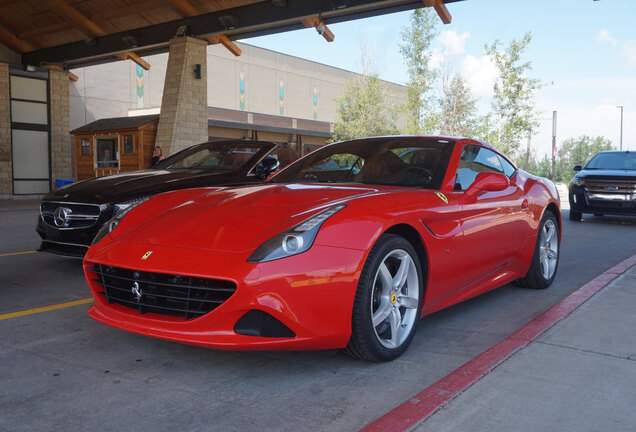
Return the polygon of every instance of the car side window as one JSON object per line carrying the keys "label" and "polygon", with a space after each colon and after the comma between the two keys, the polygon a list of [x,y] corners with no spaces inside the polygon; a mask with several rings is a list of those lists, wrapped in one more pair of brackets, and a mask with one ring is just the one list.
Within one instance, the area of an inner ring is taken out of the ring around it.
{"label": "car side window", "polygon": [[506,159],[499,155],[497,155],[501,164],[503,168],[504,173],[507,177],[511,178],[516,171],[516,168],[509,162]]}
{"label": "car side window", "polygon": [[337,170],[341,171],[352,170],[355,174],[362,168],[364,161],[360,156],[352,154],[335,154],[337,155],[332,155],[324,159],[317,164],[311,167],[311,171],[330,171]]}
{"label": "car side window", "polygon": [[500,159],[496,153],[483,147],[474,145],[470,145],[463,148],[455,182],[454,190],[460,191],[464,191],[472,184],[479,173],[484,172],[496,172],[504,174],[505,172]]}

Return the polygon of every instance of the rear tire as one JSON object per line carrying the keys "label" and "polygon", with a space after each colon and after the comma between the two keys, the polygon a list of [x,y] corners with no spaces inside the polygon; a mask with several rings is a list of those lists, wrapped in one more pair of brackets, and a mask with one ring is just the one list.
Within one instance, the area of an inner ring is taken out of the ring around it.
{"label": "rear tire", "polygon": [[558,222],[554,214],[548,211],[543,217],[538,230],[536,243],[531,265],[529,270],[525,277],[518,280],[517,285],[528,288],[535,289],[544,289],[549,287],[553,282],[557,272],[560,254],[560,248]]}
{"label": "rear tire", "polygon": [[423,278],[418,256],[413,246],[403,237],[392,234],[385,234],[380,237],[371,250],[363,268],[358,285],[354,302],[352,318],[352,334],[345,351],[349,356],[375,362],[390,361],[402,355],[412,341],[420,316],[423,297]]}

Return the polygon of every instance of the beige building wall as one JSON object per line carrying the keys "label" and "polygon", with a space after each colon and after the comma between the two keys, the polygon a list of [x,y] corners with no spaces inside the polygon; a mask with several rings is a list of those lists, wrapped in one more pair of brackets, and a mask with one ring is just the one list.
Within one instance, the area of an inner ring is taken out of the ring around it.
{"label": "beige building wall", "polygon": [[[341,95],[345,83],[357,75],[352,72],[245,44],[238,43],[243,53],[237,58],[221,45],[208,45],[207,50],[207,102],[208,106],[281,116],[280,90],[282,81],[283,99],[282,109],[284,116],[289,117],[332,122],[336,121],[337,109],[334,99]],[[71,84],[71,130],[100,118],[127,116],[129,110],[155,108],[160,108],[168,57],[166,53],[143,58],[151,64],[151,69],[143,73],[144,93],[142,103],[138,105],[136,65],[130,61],[122,61],[71,70],[79,77],[79,81]],[[397,84],[386,82],[391,97],[388,103],[394,106],[404,104],[406,97],[406,87]],[[316,116],[314,119],[314,91],[316,95]],[[241,81],[245,90],[241,98]],[[398,120],[399,127],[403,121]]]}

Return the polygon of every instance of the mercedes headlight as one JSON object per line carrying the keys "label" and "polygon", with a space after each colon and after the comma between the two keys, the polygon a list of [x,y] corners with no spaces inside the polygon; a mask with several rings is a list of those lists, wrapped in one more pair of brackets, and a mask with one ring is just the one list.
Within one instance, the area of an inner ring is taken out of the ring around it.
{"label": "mercedes headlight", "polygon": [[138,198],[120,202],[115,204],[114,207],[113,216],[116,217],[120,212],[125,211],[127,212],[131,207],[134,207],[145,201],[149,199],[149,197],[141,197],[143,198]]}
{"label": "mercedes headlight", "polygon": [[139,199],[127,201],[121,203],[115,204],[114,216],[102,226],[93,240],[92,245],[95,245],[116,228],[126,215],[133,209],[142,203],[148,200],[150,197],[145,197]]}
{"label": "mercedes headlight", "polygon": [[258,263],[271,261],[302,253],[306,251],[311,247],[322,224],[329,218],[339,211],[346,207],[346,204],[340,204],[331,207],[311,217],[270,239],[257,248],[250,256],[247,261],[250,263]]}

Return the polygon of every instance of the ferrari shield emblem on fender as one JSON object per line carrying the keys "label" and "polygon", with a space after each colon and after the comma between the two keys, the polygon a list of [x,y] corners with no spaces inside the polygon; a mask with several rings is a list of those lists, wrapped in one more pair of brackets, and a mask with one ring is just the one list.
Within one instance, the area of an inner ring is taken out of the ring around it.
{"label": "ferrari shield emblem on fender", "polygon": [[147,251],[142,257],[141,259],[143,260],[147,260],[150,256],[151,254],[152,256],[153,251]]}
{"label": "ferrari shield emblem on fender", "polygon": [[443,201],[447,204],[448,204],[448,200],[446,196],[442,193],[440,192],[436,192],[436,195]]}

